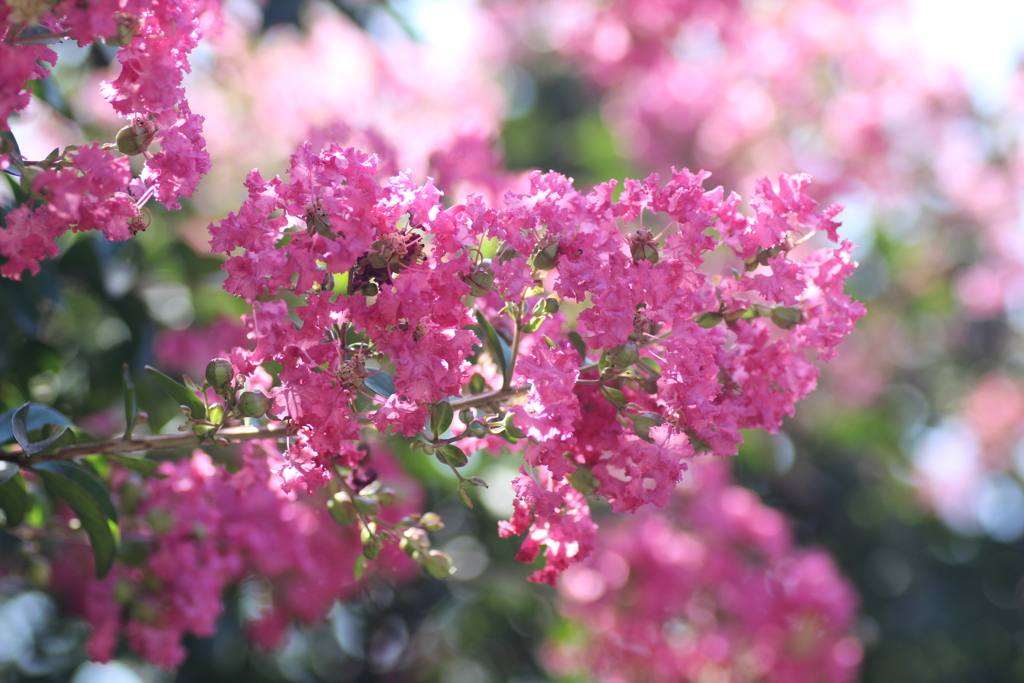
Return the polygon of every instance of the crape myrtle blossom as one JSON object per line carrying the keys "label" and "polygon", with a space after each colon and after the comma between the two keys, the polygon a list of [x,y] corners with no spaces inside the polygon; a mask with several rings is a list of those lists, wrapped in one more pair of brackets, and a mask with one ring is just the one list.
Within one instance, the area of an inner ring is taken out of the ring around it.
{"label": "crape myrtle blossom", "polygon": [[[99,39],[118,47],[117,58],[122,67],[117,79],[103,85],[103,96],[128,123],[118,134],[116,143],[70,146],[40,161],[22,158],[10,133],[0,148],[0,168],[18,175],[25,200],[8,214],[5,229],[0,230],[0,254],[8,259],[0,268],[3,276],[19,280],[25,271],[38,274],[40,260],[57,254],[53,240],[67,231],[101,230],[108,239],[125,240],[148,225],[141,208],[153,197],[169,208],[178,208],[178,199],[191,196],[210,163],[202,133],[202,118],[190,112],[182,82],[183,75],[190,70],[188,55],[198,43],[205,24],[216,23],[220,5],[214,0],[178,0],[157,3],[126,0],[83,3],[68,1],[54,3],[32,2],[0,6],[0,82],[0,132],[9,130],[8,117],[28,106],[31,80],[49,76],[36,60],[56,64],[56,53],[44,45],[70,38],[83,47]],[[127,156],[144,155],[146,164],[135,178]]]}
{"label": "crape myrtle blossom", "polygon": [[[248,199],[224,220],[210,226],[212,250],[227,254],[225,290],[253,303],[247,320],[252,350],[237,349],[231,357],[238,372],[249,375],[269,360],[282,365],[269,414],[290,422],[295,433],[281,472],[288,485],[315,490],[333,477],[332,467],[358,464],[358,441],[365,426],[415,439],[414,444],[453,467],[461,485],[481,485],[457,474],[470,451],[502,433],[510,449],[521,452],[527,466],[515,483],[516,515],[501,526],[502,535],[527,534],[520,558],[531,562],[543,546],[549,565],[531,578],[553,584],[559,572],[591,551],[595,532],[584,494],[607,498],[615,511],[634,511],[646,503],[664,505],[695,452],[734,455],[744,428],[778,429],[781,420],[814,387],[818,372],[807,354],[828,360],[864,309],[841,291],[852,270],[851,243],[813,249],[809,241],[838,240],[837,205],[820,211],[807,194],[809,177],[794,174],[758,183],[750,201],[754,216],[739,213],[739,196],[702,188],[709,174],[675,170],[665,184],[655,174],[642,181],[626,180],[619,200],[613,200],[614,180],[581,193],[563,175],[534,172],[527,192],[508,192],[500,206],[489,206],[479,194],[446,208],[431,181],[420,186],[403,173],[380,183],[376,157],[330,144],[317,154],[307,142],[292,157],[288,180],[251,173],[246,182]],[[277,295],[284,290],[300,297],[294,312]]]}
{"label": "crape myrtle blossom", "polygon": [[553,672],[565,674],[583,670],[614,683],[725,680],[740,683],[758,681],[778,683],[845,683],[856,678],[863,647],[851,633],[857,605],[854,589],[838,572],[830,557],[820,550],[796,548],[782,514],[760,502],[753,493],[732,483],[727,465],[702,459],[696,462],[691,476],[677,489],[664,515],[638,514],[600,532],[598,551],[567,570],[559,584],[560,611],[577,625],[579,636],[548,644],[544,659]]}
{"label": "crape myrtle blossom", "polygon": [[[122,638],[142,657],[162,667],[177,667],[187,655],[181,639],[188,633],[202,637],[212,636],[223,608],[225,590],[240,583],[251,593],[245,627],[255,642],[268,648],[278,645],[290,623],[320,621],[335,601],[355,596],[362,583],[340,567],[350,567],[363,549],[355,527],[340,528],[325,511],[322,501],[290,497],[274,483],[270,470],[281,457],[274,442],[251,442],[241,446],[241,468],[233,474],[214,464],[208,454],[198,450],[189,458],[160,465],[161,478],[143,482],[121,472],[122,506],[134,498],[133,527],[123,527],[125,562],[119,563],[101,582],[92,578],[92,562],[84,545],[72,545],[54,566],[54,587],[93,628],[87,648],[92,659],[105,662],[113,657]],[[417,485],[398,470],[383,450],[375,447],[373,464],[400,492],[399,502],[384,509],[383,516],[392,521],[420,508],[422,495]],[[376,566],[394,579],[409,576],[416,565],[393,545],[383,551]]]}

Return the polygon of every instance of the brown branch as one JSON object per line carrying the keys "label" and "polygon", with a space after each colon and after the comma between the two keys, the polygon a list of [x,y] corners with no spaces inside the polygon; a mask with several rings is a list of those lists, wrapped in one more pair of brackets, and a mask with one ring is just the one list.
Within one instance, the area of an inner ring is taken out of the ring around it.
{"label": "brown branch", "polygon": [[[33,457],[24,457],[20,451],[0,454],[0,460],[12,461],[20,464],[34,464],[51,460],[64,460],[87,455],[98,455],[135,452],[147,450],[193,447],[212,444],[214,442],[206,435],[201,436],[190,433],[157,435],[127,439],[116,439],[88,444],[68,446]],[[261,427],[241,426],[225,428],[217,431],[217,437],[224,437],[231,441],[245,441],[261,439],[279,439],[286,436],[288,427],[284,424],[272,427]]]}

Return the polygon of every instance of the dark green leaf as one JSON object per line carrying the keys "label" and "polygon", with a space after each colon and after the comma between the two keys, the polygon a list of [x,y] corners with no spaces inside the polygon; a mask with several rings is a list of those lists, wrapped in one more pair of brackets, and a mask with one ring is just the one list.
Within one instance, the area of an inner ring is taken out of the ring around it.
{"label": "dark green leaf", "polygon": [[180,405],[184,405],[190,409],[192,417],[201,420],[206,418],[206,409],[199,397],[184,386],[158,370],[150,366],[146,366],[146,370],[151,374],[165,391]]}
{"label": "dark green leaf", "polygon": [[453,467],[458,468],[465,466],[468,462],[468,455],[460,448],[452,444],[447,444],[440,447],[436,452],[439,459]]}
{"label": "dark green leaf", "polygon": [[20,476],[16,476],[0,484],[0,507],[4,511],[7,526],[12,527],[21,524],[29,507],[30,499],[24,479]]}
{"label": "dark green leaf", "polygon": [[569,331],[568,336],[569,340],[575,350],[577,351],[581,358],[581,362],[586,362],[586,345],[580,334],[575,331]]}
{"label": "dark green leaf", "polygon": [[431,410],[430,423],[431,432],[436,439],[447,432],[450,427],[453,420],[454,412],[450,404],[446,401],[440,401],[432,406]]}
{"label": "dark green leaf", "polygon": [[4,461],[0,461],[0,486],[1,486],[18,474],[20,468],[15,463]]}
{"label": "dark green leaf", "polygon": [[135,457],[118,454],[111,454],[106,457],[122,466],[147,478],[166,478],[166,475],[160,474],[156,471],[159,466],[159,462],[140,457]]}
{"label": "dark green leaf", "polygon": [[44,471],[59,475],[75,483],[89,494],[108,518],[113,521],[117,522],[117,513],[106,487],[89,469],[74,463],[55,460],[32,466],[32,471],[37,472]]}
{"label": "dark green leaf", "polygon": [[606,386],[602,386],[600,387],[602,395],[617,408],[622,408],[626,403],[625,395],[618,389]]}
{"label": "dark green leaf", "polygon": [[28,435],[28,413],[32,404],[26,403],[15,411],[11,421],[11,429],[15,439],[22,449],[24,454],[29,457],[45,450],[69,433],[68,427],[64,428],[58,433],[38,442],[31,442]]}
{"label": "dark green leaf", "polygon": [[385,398],[389,397],[395,393],[394,378],[386,372],[382,370],[377,370],[372,374],[364,378],[364,384],[377,394]]}
{"label": "dark green leaf", "polygon": [[126,421],[126,427],[123,439],[130,440],[135,426],[138,415],[138,407],[136,394],[128,364],[124,364],[123,369],[124,399],[124,409]]}
{"label": "dark green leaf", "polygon": [[58,427],[74,427],[73,423],[63,414],[48,406],[36,403],[28,403],[0,414],[0,444],[5,443],[14,438],[13,429],[13,418],[15,413],[28,407],[27,417],[25,421],[25,429],[26,433],[40,429],[47,424],[52,424]]}
{"label": "dark green leaf", "polygon": [[497,365],[504,379],[507,380],[506,376],[508,369],[508,362],[510,354],[506,355],[507,344],[501,339],[494,328],[484,314],[480,310],[475,310],[475,315],[483,334],[482,341],[486,342],[489,346],[489,352]]}
{"label": "dark green leaf", "polygon": [[32,468],[42,479],[53,494],[67,503],[75,513],[89,537],[95,560],[97,579],[101,579],[110,571],[117,553],[118,541],[118,528],[116,524],[109,521],[109,517],[87,489],[83,488],[75,479],[68,478],[62,470],[51,466],[65,463],[49,462]]}
{"label": "dark green leaf", "polygon": [[29,448],[24,451],[26,455],[31,456],[45,451],[52,447],[59,448],[74,443],[74,434],[67,428],[63,428],[60,432],[40,442],[31,443]]}

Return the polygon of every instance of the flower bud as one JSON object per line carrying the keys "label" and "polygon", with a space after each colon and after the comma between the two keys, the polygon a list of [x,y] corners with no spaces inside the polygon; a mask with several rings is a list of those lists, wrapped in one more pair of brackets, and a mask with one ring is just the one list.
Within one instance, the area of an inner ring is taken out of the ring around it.
{"label": "flower bud", "polygon": [[256,418],[261,417],[269,410],[271,403],[268,397],[259,391],[245,391],[240,396],[238,405],[239,413],[244,417]]}
{"label": "flower bud", "polygon": [[471,285],[471,295],[478,297],[483,296],[493,288],[494,284],[494,274],[490,267],[490,261],[489,259],[482,262],[466,279],[467,283]]}
{"label": "flower bud", "polygon": [[429,531],[436,531],[444,528],[444,524],[441,518],[437,513],[431,512],[427,512],[420,516],[420,525],[425,529]]}
{"label": "flower bud", "polygon": [[631,340],[614,348],[609,351],[609,359],[611,366],[617,369],[624,369],[632,365],[638,361],[640,357],[638,344]]}
{"label": "flower bud", "polygon": [[115,138],[118,151],[127,156],[133,156],[144,153],[155,136],[158,127],[152,120],[142,116],[135,116],[131,123],[118,131]]}
{"label": "flower bud", "polygon": [[454,572],[453,562],[451,558],[442,552],[437,550],[431,550],[423,557],[422,564],[423,568],[433,577],[439,579],[445,578]]}
{"label": "flower bud", "polygon": [[791,307],[781,307],[777,308],[772,308],[770,316],[772,321],[779,327],[786,330],[792,329],[798,324],[803,322],[803,314],[800,309]]}
{"label": "flower bud", "polygon": [[115,35],[104,38],[102,42],[111,47],[122,47],[128,45],[136,34],[140,26],[140,21],[138,17],[128,14],[119,12],[114,15],[117,21],[117,26]]}
{"label": "flower bud", "polygon": [[636,415],[630,416],[633,422],[634,432],[642,439],[648,441],[652,441],[650,434],[651,429],[664,423],[664,419],[659,413],[648,411]]}
{"label": "flower bud", "polygon": [[557,261],[559,253],[559,247],[558,242],[553,242],[540,250],[533,256],[533,267],[539,270],[553,270],[557,265]]}
{"label": "flower bud", "polygon": [[342,526],[346,526],[355,522],[357,516],[355,507],[346,494],[339,494],[328,500],[327,505],[328,512],[336,523]]}
{"label": "flower bud", "polygon": [[647,243],[634,243],[631,247],[631,254],[634,262],[638,262],[642,260],[648,261],[652,264],[656,264],[659,259],[659,253],[657,249],[653,244]]}

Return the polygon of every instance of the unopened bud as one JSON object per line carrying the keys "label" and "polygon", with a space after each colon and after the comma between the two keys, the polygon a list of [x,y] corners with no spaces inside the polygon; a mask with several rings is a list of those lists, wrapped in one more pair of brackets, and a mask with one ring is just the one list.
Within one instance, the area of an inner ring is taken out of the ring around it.
{"label": "unopened bud", "polygon": [[115,138],[118,151],[127,156],[133,156],[144,153],[157,133],[157,126],[151,119],[141,116],[135,116],[131,123],[118,131]]}
{"label": "unopened bud", "polygon": [[431,550],[423,557],[422,564],[423,568],[433,577],[439,579],[443,579],[450,575],[454,571],[452,559],[441,551],[435,550]]}
{"label": "unopened bud", "polygon": [[658,250],[653,244],[641,242],[636,242],[631,247],[631,254],[634,262],[638,262],[642,260],[648,261],[652,264],[656,264],[660,258]]}
{"label": "unopened bud", "polygon": [[536,253],[533,258],[533,267],[539,270],[553,270],[557,265],[557,261],[559,253],[559,246],[557,242],[553,242]]}
{"label": "unopened bud", "polygon": [[421,515],[419,522],[423,528],[429,531],[436,531],[444,528],[444,524],[441,518],[437,513],[432,512],[428,512]]}
{"label": "unopened bud", "polygon": [[778,308],[772,308],[770,316],[772,321],[779,327],[786,330],[790,330],[803,321],[803,315],[801,309],[790,307],[780,307]]}
{"label": "unopened bud", "polygon": [[638,344],[631,340],[614,348],[609,351],[609,360],[612,366],[617,369],[624,369],[632,365],[638,361],[640,357]]}
{"label": "unopened bud", "polygon": [[493,288],[494,282],[494,274],[490,267],[490,260],[486,260],[466,278],[467,283],[471,285],[471,296],[483,296]]}
{"label": "unopened bud", "polygon": [[347,495],[340,494],[328,500],[327,506],[329,513],[334,521],[341,526],[346,526],[351,524],[356,521],[357,515],[355,507]]}
{"label": "unopened bud", "polygon": [[636,415],[630,416],[633,422],[634,432],[641,438],[647,441],[652,441],[650,434],[651,429],[664,423],[664,419],[659,413],[647,411]]}
{"label": "unopened bud", "polygon": [[117,21],[117,27],[115,35],[104,38],[103,42],[110,47],[122,47],[129,44],[137,32],[140,24],[138,17],[128,14],[119,12],[114,14]]}
{"label": "unopened bud", "polygon": [[245,391],[240,395],[238,406],[239,412],[243,417],[256,418],[262,417],[270,407],[271,403],[268,397],[259,391]]}

